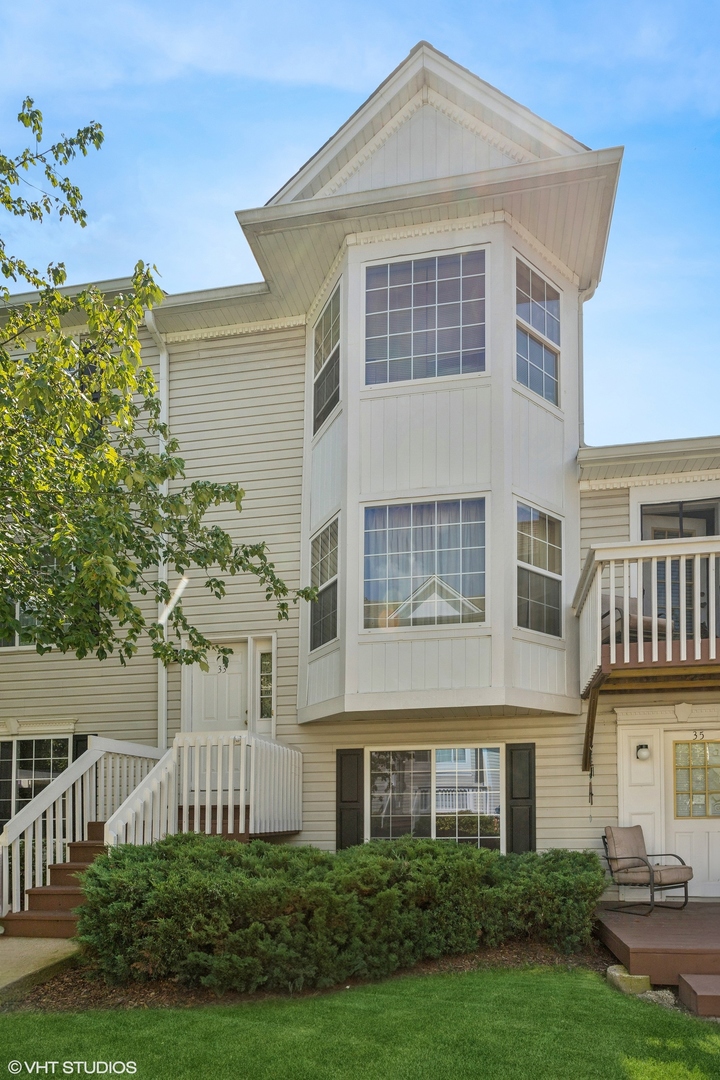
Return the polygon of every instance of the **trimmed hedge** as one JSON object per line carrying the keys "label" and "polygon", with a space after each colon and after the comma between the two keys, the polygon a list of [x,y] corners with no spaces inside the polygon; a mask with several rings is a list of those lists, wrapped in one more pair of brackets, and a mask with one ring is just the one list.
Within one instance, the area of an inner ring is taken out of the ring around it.
{"label": "trimmed hedge", "polygon": [[185,833],[148,846],[122,846],[99,856],[84,875],[85,904],[80,910],[78,936],[91,963],[110,982],[169,978],[222,991],[286,990],[331,986],[350,977],[379,978],[422,959],[473,951],[481,941],[492,946],[517,937],[543,941],[572,952],[590,941],[592,914],[604,887],[604,873],[595,854],[557,850],[541,854],[509,855],[445,841],[419,840],[377,841],[334,854],[314,848],[253,842],[248,844]]}

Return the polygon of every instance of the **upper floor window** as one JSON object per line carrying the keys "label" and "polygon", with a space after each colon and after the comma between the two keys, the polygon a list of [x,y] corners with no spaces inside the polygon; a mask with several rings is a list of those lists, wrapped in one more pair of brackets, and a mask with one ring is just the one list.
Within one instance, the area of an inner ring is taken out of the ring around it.
{"label": "upper floor window", "polygon": [[368,628],[484,622],[485,616],[485,499],[469,499],[370,507],[365,509],[365,538],[364,579],[365,585],[364,626]]}
{"label": "upper floor window", "polygon": [[23,632],[27,627],[31,627],[34,623],[34,617],[23,610],[19,604],[15,604],[15,617],[18,621],[20,625],[20,632],[6,638],[0,638],[0,648],[7,647],[13,647],[26,644],[30,644],[28,637]]}
{"label": "upper floor window", "polygon": [[485,371],[485,251],[476,251],[397,262],[366,268],[366,385]]}
{"label": "upper floor window", "polygon": [[[547,343],[560,344],[559,293],[534,271],[518,259],[516,263],[516,313],[519,321],[516,332],[516,377],[519,382],[553,404],[558,405],[558,352]],[[522,323],[528,324],[538,333],[534,334],[524,328]]]}
{"label": "upper floor window", "polygon": [[340,287],[339,284],[333,295],[326,305],[315,327],[314,338],[314,382],[313,433],[317,432],[324,421],[330,414],[339,400],[340,350]]}
{"label": "upper floor window", "polygon": [[676,502],[642,506],[641,513],[642,540],[669,540],[687,537],[717,536],[719,532],[720,518],[720,499],[681,501]]}
{"label": "upper floor window", "polygon": [[336,519],[311,541],[311,584],[319,590],[317,601],[311,605],[311,651],[337,637],[337,584],[338,562],[338,519]]}
{"label": "upper floor window", "polygon": [[537,631],[558,637],[562,636],[561,594],[562,590],[562,529],[561,522],[548,514],[522,503],[517,504],[517,619],[519,627]]}

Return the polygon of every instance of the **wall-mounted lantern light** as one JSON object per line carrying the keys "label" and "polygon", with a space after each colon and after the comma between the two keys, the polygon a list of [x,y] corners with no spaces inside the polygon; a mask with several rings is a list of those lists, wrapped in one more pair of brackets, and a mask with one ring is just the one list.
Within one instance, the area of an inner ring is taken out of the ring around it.
{"label": "wall-mounted lantern light", "polygon": [[644,761],[649,759],[651,755],[650,749],[647,744],[638,744],[636,748],[636,758],[639,760]]}

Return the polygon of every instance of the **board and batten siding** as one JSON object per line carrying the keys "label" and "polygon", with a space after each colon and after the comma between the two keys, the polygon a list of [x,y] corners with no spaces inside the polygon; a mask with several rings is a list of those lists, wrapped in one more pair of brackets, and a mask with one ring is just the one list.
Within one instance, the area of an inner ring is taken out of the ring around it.
{"label": "board and batten siding", "polygon": [[447,389],[429,389],[414,387],[403,393],[385,392],[360,401],[360,427],[361,497],[379,497],[383,494],[447,488],[481,490],[490,486],[491,474],[491,393],[489,385],[470,385]]}
{"label": "board and batten siding", "polygon": [[581,538],[581,557],[584,562],[589,547],[626,541],[630,540],[629,488],[618,489],[582,491],[580,498]]}

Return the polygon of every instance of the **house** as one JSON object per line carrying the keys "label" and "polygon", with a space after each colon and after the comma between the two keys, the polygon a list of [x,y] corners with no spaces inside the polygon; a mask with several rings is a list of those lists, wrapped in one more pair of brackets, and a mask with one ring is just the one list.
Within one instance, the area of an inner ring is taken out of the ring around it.
{"label": "house", "polygon": [[9,821],[4,836],[4,910],[23,911],[25,890],[47,883],[50,863],[80,858],[83,844],[146,840],[176,827],[275,836],[329,848],[412,832],[507,850],[599,847],[604,825],[642,823],[650,850],[677,850],[693,863],[695,896],[720,896],[720,575],[720,437],[591,448],[583,442],[582,313],[600,281],[622,154],[621,148],[591,150],[422,42],[330,140],[263,206],[236,215],[265,278],[259,283],[170,296],[147,318],[143,352],[153,366],[191,477],[240,481],[247,492],[242,519],[217,511],[217,520],[247,541],[265,539],[279,572],[291,586],[317,585],[318,603],[291,609],[289,622],[279,622],[254,580],[234,582],[220,603],[192,579],[183,600],[188,614],[214,642],[233,647],[229,669],[162,669],[145,650],[128,667],[34,652],[17,639],[0,647],[0,821]]}

